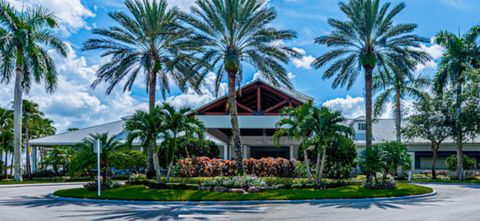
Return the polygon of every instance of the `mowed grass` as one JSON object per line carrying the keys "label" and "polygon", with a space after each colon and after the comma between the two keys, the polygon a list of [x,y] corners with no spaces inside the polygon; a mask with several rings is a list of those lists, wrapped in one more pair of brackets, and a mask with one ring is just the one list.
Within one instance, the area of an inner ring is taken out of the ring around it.
{"label": "mowed grass", "polygon": [[191,190],[159,190],[149,189],[143,186],[123,186],[119,188],[111,190],[103,191],[100,197],[97,196],[95,191],[88,191],[83,188],[60,190],[54,193],[54,195],[64,197],[100,199],[129,200],[158,201],[222,201],[251,200],[283,200],[316,199],[332,199],[386,197],[404,196],[424,194],[434,192],[431,188],[411,184],[399,183],[397,190],[373,190],[365,189],[360,186],[349,186],[332,189],[323,190],[305,189],[289,189],[273,190],[264,192],[247,194],[231,193],[223,193],[207,191]]}

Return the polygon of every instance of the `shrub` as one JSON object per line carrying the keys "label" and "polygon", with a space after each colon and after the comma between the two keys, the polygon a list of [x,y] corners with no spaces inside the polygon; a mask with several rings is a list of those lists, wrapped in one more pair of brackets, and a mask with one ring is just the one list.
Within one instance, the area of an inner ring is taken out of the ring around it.
{"label": "shrub", "polygon": [[[101,190],[104,190],[113,189],[117,188],[121,186],[121,184],[117,182],[108,182],[105,184],[101,184]],[[97,191],[98,186],[96,181],[94,182],[90,182],[86,183],[83,185],[86,190],[93,191]]]}
{"label": "shrub", "polygon": [[55,172],[54,170],[50,170],[46,169],[44,170],[40,170],[33,173],[30,175],[34,178],[45,178],[58,177],[65,176],[65,173],[63,171],[57,172],[59,171]]}
{"label": "shrub", "polygon": [[369,189],[396,189],[397,187],[397,185],[392,176],[390,179],[383,180],[383,179],[367,181],[364,186],[364,188]]}
{"label": "shrub", "polygon": [[146,175],[137,173],[130,175],[127,182],[130,185],[141,185],[146,184],[148,180]]}
{"label": "shrub", "polygon": [[[236,176],[236,161],[232,160],[211,159],[207,157],[196,157],[194,158],[189,158],[178,161],[175,170],[175,175],[182,177],[205,177],[228,176]],[[295,166],[296,162],[280,158],[275,159],[273,158],[263,158],[258,160],[254,159],[243,159],[246,174],[250,175],[263,177],[267,176],[286,177],[295,177]]]}
{"label": "shrub", "polygon": [[215,187],[236,188],[247,188],[251,187],[260,188],[264,188],[268,187],[267,183],[261,178],[249,176],[238,176],[234,177],[217,177],[211,180],[205,182],[200,185],[203,187]]}
{"label": "shrub", "polygon": [[331,147],[327,148],[327,159],[325,167],[325,177],[330,178],[343,179],[348,178],[352,176],[352,172],[355,168],[357,163],[356,161],[357,155],[357,151],[356,146],[353,140],[349,138],[345,137],[341,137],[338,139],[336,139],[334,143]]}
{"label": "shrub", "polygon": [[[452,155],[448,157],[446,161],[447,168],[452,171],[456,171],[457,169],[457,160],[456,155]],[[465,155],[463,157],[463,166],[465,170],[470,170],[474,169],[475,165],[475,160]]]}

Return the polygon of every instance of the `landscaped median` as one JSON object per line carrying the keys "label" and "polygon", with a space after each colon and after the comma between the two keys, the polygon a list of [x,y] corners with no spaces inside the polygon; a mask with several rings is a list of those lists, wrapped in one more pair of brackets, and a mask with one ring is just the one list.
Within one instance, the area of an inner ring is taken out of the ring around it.
{"label": "landscaped median", "polygon": [[408,196],[432,193],[433,189],[426,187],[412,184],[402,183],[398,183],[398,188],[391,190],[378,190],[366,189],[361,186],[347,186],[322,190],[314,189],[285,189],[271,190],[263,192],[243,194],[239,193],[192,190],[158,189],[150,189],[142,185],[127,185],[114,189],[103,191],[99,198],[96,192],[87,190],[83,188],[60,190],[54,193],[55,196],[76,198],[99,199],[124,200],[145,201],[229,201],[272,200],[302,200],[325,199],[349,199]]}

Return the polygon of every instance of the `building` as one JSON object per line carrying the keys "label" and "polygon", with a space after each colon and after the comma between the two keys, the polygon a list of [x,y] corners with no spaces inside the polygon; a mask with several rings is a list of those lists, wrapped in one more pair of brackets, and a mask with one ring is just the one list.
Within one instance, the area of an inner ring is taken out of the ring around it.
{"label": "building", "polygon": [[[276,123],[281,117],[279,111],[286,106],[296,107],[314,99],[302,93],[282,87],[277,87],[265,81],[259,79],[245,85],[240,89],[237,104],[242,145],[244,158],[279,157],[290,159],[296,159],[300,141],[283,137],[280,141],[280,147],[271,142],[276,127]],[[203,122],[207,130],[206,138],[216,143],[220,150],[222,159],[234,159],[234,151],[229,144],[231,133],[231,125],[227,107],[227,97],[223,96],[197,108],[189,113]],[[62,145],[75,145],[91,134],[106,132],[120,140],[125,140],[126,136],[123,128],[124,120],[114,122],[33,140],[29,143],[35,148],[32,155],[34,165],[36,166],[38,147],[48,147]],[[412,161],[412,166],[417,170],[423,170],[431,168],[432,154],[428,140],[416,139],[410,141],[406,141]],[[380,119],[373,124],[373,143],[395,140],[395,132],[394,119]],[[359,154],[365,147],[365,117],[359,117],[354,119],[349,119],[346,123],[355,130],[355,140]],[[455,153],[455,145],[452,140],[447,140],[440,149],[437,169],[446,169],[445,159]],[[475,141],[464,145],[465,153],[480,162],[480,153],[479,142]]]}

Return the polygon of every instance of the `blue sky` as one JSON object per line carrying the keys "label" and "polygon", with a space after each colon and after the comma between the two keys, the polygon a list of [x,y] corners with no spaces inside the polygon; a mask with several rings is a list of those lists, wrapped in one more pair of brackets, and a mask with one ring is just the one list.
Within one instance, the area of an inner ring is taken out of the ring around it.
{"label": "blue sky", "polygon": [[[95,27],[108,27],[114,23],[107,15],[108,11],[124,10],[123,2],[119,0],[44,0],[40,1],[26,0],[26,4],[40,4],[54,11],[62,22],[61,37],[70,45],[71,49],[68,58],[63,58],[53,55],[60,73],[60,85],[56,93],[51,95],[44,93],[41,86],[33,89],[27,97],[38,102],[45,113],[54,120],[57,127],[60,132],[70,127],[84,127],[94,124],[117,120],[124,115],[128,115],[136,109],[146,107],[147,98],[141,79],[131,93],[123,93],[120,86],[110,97],[104,94],[104,85],[94,90],[88,87],[95,76],[95,72],[99,65],[106,60],[98,57],[98,52],[82,52],[80,49],[83,42],[92,36],[89,31]],[[330,80],[322,80],[322,70],[312,69],[309,65],[314,58],[325,52],[325,48],[313,44],[314,38],[330,32],[330,28],[326,22],[328,18],[344,19],[337,5],[338,0],[270,0],[269,4],[277,9],[278,19],[273,23],[276,27],[293,30],[298,33],[298,38],[285,44],[304,52],[304,59],[292,61],[286,69],[291,72],[296,89],[313,97],[318,104],[325,104],[335,109],[342,110],[349,117],[363,114],[363,79],[359,78],[355,86],[348,91],[344,88],[332,89]],[[402,1],[390,0],[394,3],[405,2],[407,7],[396,19],[396,23],[416,23],[419,27],[415,33],[430,38],[441,30],[464,33],[470,27],[480,23],[480,0],[406,0]],[[214,98],[211,92],[211,87],[207,85],[203,94],[199,96],[192,93],[182,94],[176,91],[167,99],[178,106],[185,105],[193,107]],[[0,96],[10,98],[0,101],[0,106],[8,106],[8,101],[12,96],[13,86],[8,84],[6,88],[0,88]],[[423,48],[438,60],[441,56],[442,49],[437,45],[427,44]],[[174,4],[184,10],[193,4],[194,0],[168,0],[170,4]],[[419,72],[433,73],[437,65],[433,62],[418,68]],[[245,82],[251,81],[256,70],[250,69],[244,75]],[[21,4],[21,0],[8,0],[17,7]]]}

